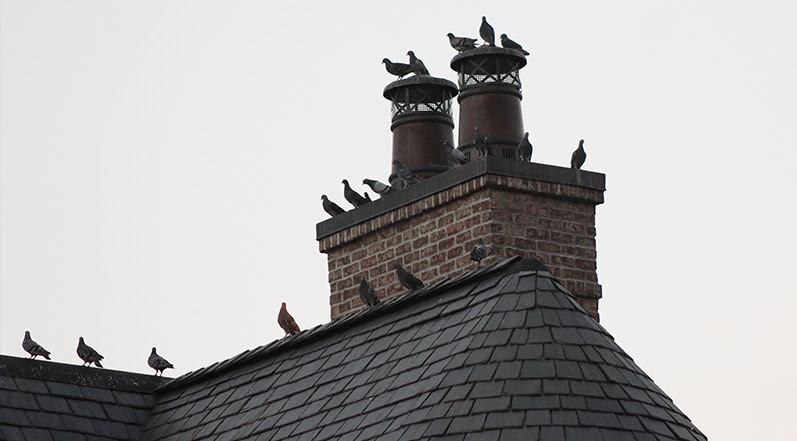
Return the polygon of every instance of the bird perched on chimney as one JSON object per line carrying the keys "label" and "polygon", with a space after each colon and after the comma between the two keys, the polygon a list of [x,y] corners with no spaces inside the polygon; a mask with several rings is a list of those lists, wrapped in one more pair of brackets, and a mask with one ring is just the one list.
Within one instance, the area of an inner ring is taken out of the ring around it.
{"label": "bird perched on chimney", "polygon": [[413,185],[419,182],[419,178],[413,173],[402,165],[399,160],[393,160],[392,164],[396,167],[396,172],[399,178],[404,182],[405,186]]}
{"label": "bird perched on chimney", "polygon": [[382,196],[392,193],[397,190],[391,186],[378,181],[365,178],[367,179],[363,179],[363,184],[367,185],[376,193]]}
{"label": "bird perched on chimney", "polygon": [[322,198],[322,205],[324,210],[333,217],[346,212],[345,210],[335,203],[329,200],[326,195],[322,195],[321,200]]}
{"label": "bird perched on chimney", "polygon": [[478,126],[475,129],[476,135],[474,141],[474,145],[479,154],[480,157],[485,156],[493,156],[492,152],[491,147],[489,140],[482,132]]}
{"label": "bird perched on chimney", "polygon": [[508,38],[506,34],[501,34],[500,39],[501,39],[501,43],[504,48],[511,49],[519,50],[521,52],[525,55],[529,55],[529,52],[523,49],[521,45]]}
{"label": "bird perched on chimney", "polygon": [[491,46],[495,46],[495,35],[493,27],[486,21],[486,17],[483,16],[479,31],[480,37],[484,40],[484,44],[490,45]]}
{"label": "bird perched on chimney", "polygon": [[469,162],[469,158],[463,153],[459,150],[454,147],[448,140],[444,140],[443,143],[445,149],[446,149],[448,156],[453,162],[457,164],[462,165]]}
{"label": "bird perched on chimney", "polygon": [[579,142],[578,148],[572,153],[571,158],[571,168],[576,169],[581,169],[585,161],[586,157],[586,153],[583,147],[584,141],[582,138]]}
{"label": "bird perched on chimney", "polygon": [[370,307],[378,305],[380,301],[374,289],[370,285],[365,278],[362,278],[360,283],[359,290],[359,297],[364,303]]}
{"label": "bird perched on chimney", "polygon": [[479,267],[481,262],[487,255],[487,249],[484,243],[483,239],[479,239],[479,241],[473,248],[470,254],[470,260],[476,262]]}
{"label": "bird perched on chimney", "polygon": [[398,77],[400,79],[409,74],[415,71],[409,64],[401,63],[396,63],[392,62],[387,58],[383,58],[382,63],[385,65],[387,72]]}
{"label": "bird perched on chimney", "polygon": [[25,334],[23,339],[22,344],[23,349],[31,355],[30,359],[34,359],[38,356],[42,356],[48,360],[52,360],[49,356],[51,353],[45,349],[31,338],[29,331],[25,331]]}
{"label": "bird perched on chimney", "polygon": [[78,356],[84,361],[83,366],[91,366],[92,363],[94,363],[96,367],[103,367],[100,362],[105,358],[96,351],[96,350],[84,343],[84,339],[81,335],[76,351]]}
{"label": "bird perched on chimney", "polygon": [[285,332],[285,336],[292,335],[299,333],[300,329],[298,325],[294,319],[287,311],[285,302],[282,302],[281,308],[278,314],[277,320],[279,325]]}
{"label": "bird perched on chimney", "polygon": [[401,284],[410,291],[414,291],[423,287],[424,287],[424,283],[419,279],[411,273],[405,269],[399,264],[397,263],[394,267],[398,279]]}
{"label": "bird perched on chimney", "polygon": [[156,353],[156,349],[157,348],[153,347],[151,353],[148,358],[148,365],[153,368],[156,372],[156,377],[160,373],[161,377],[164,370],[168,368],[174,368],[174,366],[161,356]]}
{"label": "bird perched on chimney", "polygon": [[409,65],[417,75],[429,75],[429,73],[423,62],[415,56],[414,52],[410,50],[406,53],[409,57]]}
{"label": "bird perched on chimney", "polygon": [[370,200],[364,197],[351,188],[348,181],[345,179],[341,181],[344,186],[344,196],[347,201],[355,207],[355,208],[368,203]]}
{"label": "bird perched on chimney", "polygon": [[448,33],[447,36],[448,36],[451,47],[460,52],[477,48],[476,47],[476,39],[467,37],[457,37],[452,33]]}
{"label": "bird perched on chimney", "polygon": [[529,132],[525,132],[523,140],[518,144],[518,154],[521,161],[529,162],[531,158],[532,154],[532,145],[529,140]]}

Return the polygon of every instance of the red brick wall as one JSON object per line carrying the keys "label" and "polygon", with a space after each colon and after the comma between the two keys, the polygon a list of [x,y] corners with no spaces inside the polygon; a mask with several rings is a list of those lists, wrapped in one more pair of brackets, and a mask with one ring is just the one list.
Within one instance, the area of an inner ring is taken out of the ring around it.
{"label": "red brick wall", "polygon": [[592,315],[598,320],[598,301],[602,292],[596,274],[595,206],[603,202],[603,192],[581,187],[487,174],[476,178],[325,237],[319,241],[320,250],[328,255],[331,319],[342,317],[364,307],[357,294],[360,278],[365,277],[384,301],[407,292],[398,282],[392,267],[397,262],[423,280],[427,285],[477,267],[469,259],[470,250],[481,237],[490,251],[488,257],[482,264],[516,255],[539,258]]}

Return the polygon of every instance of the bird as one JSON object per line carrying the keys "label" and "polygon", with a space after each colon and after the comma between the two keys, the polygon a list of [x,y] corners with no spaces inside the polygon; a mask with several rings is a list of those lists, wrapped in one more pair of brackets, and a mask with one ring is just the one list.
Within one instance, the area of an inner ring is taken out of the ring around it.
{"label": "bird", "polygon": [[392,193],[397,190],[391,186],[378,181],[366,178],[367,179],[363,179],[363,184],[368,186],[376,193],[382,196]]}
{"label": "bird", "polygon": [[395,160],[391,163],[396,166],[396,171],[398,176],[406,186],[412,185],[419,182],[419,178],[413,173],[409,170],[403,167],[399,160]]}
{"label": "bird", "polygon": [[323,201],[322,204],[324,210],[333,217],[343,213],[347,210],[342,209],[339,205],[329,200],[326,195],[322,195],[321,200]]}
{"label": "bird", "polygon": [[527,51],[523,49],[521,45],[508,38],[507,34],[501,34],[500,39],[501,39],[501,43],[504,48],[511,49],[519,50],[521,52],[525,55],[531,55]]}
{"label": "bird", "polygon": [[392,62],[387,58],[383,58],[382,63],[385,65],[387,72],[398,77],[400,79],[414,71],[412,67],[408,64],[395,62],[397,63]]}
{"label": "bird", "polygon": [[157,376],[159,372],[162,377],[162,375],[164,370],[168,368],[174,368],[174,366],[169,362],[161,356],[156,353],[156,349],[157,348],[153,347],[151,353],[148,358],[148,365],[156,371],[155,375]]}
{"label": "bird", "polygon": [[529,140],[529,132],[525,132],[523,140],[518,144],[518,151],[519,157],[521,161],[529,162],[531,158],[532,154],[533,147]]}
{"label": "bird", "polygon": [[363,195],[364,199],[368,202],[372,202],[372,200],[368,192],[364,192]]}
{"label": "bird", "polygon": [[470,254],[470,260],[476,262],[479,267],[481,262],[487,255],[487,248],[485,247],[483,239],[479,239],[479,241],[473,248]]}
{"label": "bird", "polygon": [[454,162],[461,165],[469,162],[469,158],[463,153],[459,150],[455,148],[448,140],[444,140],[443,143],[444,147],[446,150],[449,158]]}
{"label": "bird", "polygon": [[429,73],[423,62],[415,56],[414,52],[410,50],[406,53],[409,57],[409,65],[412,70],[418,75],[429,75]]}
{"label": "bird", "polygon": [[293,318],[287,311],[285,302],[282,302],[280,311],[279,311],[277,320],[279,325],[285,332],[285,336],[293,335],[300,332],[300,328]]}
{"label": "bird", "polygon": [[345,179],[341,181],[344,186],[344,196],[347,201],[355,207],[355,208],[368,203],[370,200],[361,195],[351,188],[348,181]]}
{"label": "bird", "polygon": [[579,143],[578,148],[572,153],[571,158],[571,168],[576,169],[581,169],[585,161],[586,157],[586,153],[583,147],[584,141],[582,138]]}
{"label": "bird", "polygon": [[362,301],[369,306],[374,306],[379,305],[380,301],[374,289],[370,285],[365,278],[361,278],[359,289],[359,296]]}
{"label": "bird", "polygon": [[394,267],[398,279],[401,284],[410,291],[414,291],[423,287],[424,287],[424,283],[419,279],[411,273],[405,269],[399,264],[397,263]]}
{"label": "bird", "polygon": [[84,361],[83,366],[89,365],[90,367],[93,362],[97,367],[103,367],[100,362],[104,357],[98,353],[95,349],[85,344],[83,336],[80,336],[76,352],[79,357]]}
{"label": "bird", "polygon": [[474,145],[478,152],[480,157],[485,156],[492,156],[492,152],[490,144],[488,138],[483,134],[478,126],[475,128],[476,136],[474,140]]}
{"label": "bird", "polygon": [[451,47],[460,52],[468,50],[475,49],[476,45],[476,39],[467,37],[457,37],[452,33],[448,33],[447,36],[448,36]]}
{"label": "bird", "polygon": [[480,36],[484,41],[484,43],[491,46],[495,46],[495,35],[493,27],[486,21],[486,17],[483,16],[479,31]]}
{"label": "bird", "polygon": [[52,353],[45,349],[31,338],[29,331],[25,331],[25,334],[23,339],[22,344],[23,349],[31,355],[30,359],[34,359],[38,356],[43,356],[46,360],[51,360],[50,356],[48,356]]}

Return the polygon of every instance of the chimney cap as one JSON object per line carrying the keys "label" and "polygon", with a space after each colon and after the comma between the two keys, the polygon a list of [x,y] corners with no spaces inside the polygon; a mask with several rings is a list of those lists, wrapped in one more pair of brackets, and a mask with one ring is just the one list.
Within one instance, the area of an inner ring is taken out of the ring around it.
{"label": "chimney cap", "polygon": [[[458,54],[451,59],[450,67],[455,71],[460,72],[466,66],[465,61],[470,58],[476,57],[493,58],[502,58],[513,59],[504,69],[519,70],[527,64],[526,57],[519,50],[503,48],[494,46],[482,46],[475,49],[465,51]],[[500,73],[506,73],[502,68]]]}
{"label": "chimney cap", "polygon": [[417,75],[411,77],[394,81],[388,84],[383,91],[383,96],[389,100],[394,101],[401,95],[397,93],[398,89],[408,88],[414,86],[422,87],[428,90],[433,89],[438,89],[440,94],[433,94],[423,98],[430,98],[436,102],[441,102],[452,98],[458,94],[458,88],[456,84],[446,79],[434,77],[426,75]]}

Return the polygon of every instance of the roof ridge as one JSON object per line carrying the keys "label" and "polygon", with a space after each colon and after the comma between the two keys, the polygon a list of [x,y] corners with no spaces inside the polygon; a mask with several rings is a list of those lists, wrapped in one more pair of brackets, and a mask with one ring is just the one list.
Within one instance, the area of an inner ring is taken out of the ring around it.
{"label": "roof ridge", "polygon": [[165,392],[200,380],[208,376],[217,374],[241,365],[247,364],[296,346],[348,328],[358,323],[380,316],[388,311],[395,310],[419,299],[436,294],[442,290],[449,290],[499,272],[505,270],[509,273],[517,271],[517,266],[511,265],[528,259],[524,259],[519,256],[512,256],[474,270],[466,271],[455,276],[446,278],[424,287],[381,303],[373,307],[367,308],[344,317],[321,324],[294,335],[275,340],[252,349],[248,349],[232,357],[195,370],[170,380],[156,389],[157,393]]}

